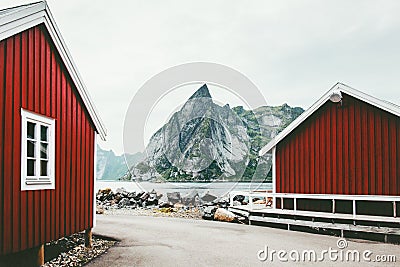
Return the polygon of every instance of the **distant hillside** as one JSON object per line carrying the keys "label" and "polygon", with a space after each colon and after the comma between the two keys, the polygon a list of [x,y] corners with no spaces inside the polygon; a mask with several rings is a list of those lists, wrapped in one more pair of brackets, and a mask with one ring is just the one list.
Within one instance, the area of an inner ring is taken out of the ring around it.
{"label": "distant hillside", "polygon": [[[128,172],[128,168],[126,164],[124,155],[116,156],[114,152],[111,149],[110,151],[104,150],[99,146],[97,146],[97,163],[96,167],[97,177],[98,180],[119,180],[123,178]],[[127,154],[127,160],[130,166],[134,166],[144,158],[144,154],[139,152],[134,154]]]}

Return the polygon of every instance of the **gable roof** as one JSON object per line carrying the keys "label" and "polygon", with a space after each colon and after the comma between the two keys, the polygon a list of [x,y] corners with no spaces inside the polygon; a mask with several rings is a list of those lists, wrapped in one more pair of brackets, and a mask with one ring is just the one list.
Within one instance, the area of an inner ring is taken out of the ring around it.
{"label": "gable roof", "polygon": [[265,146],[259,151],[259,155],[261,156],[269,152],[282,140],[310,116],[325,103],[327,102],[332,94],[336,92],[341,92],[349,95],[381,109],[400,117],[400,107],[394,104],[387,101],[381,100],[355,89],[342,83],[337,83],[329,90],[317,101],[308,109],[305,111],[276,136]]}
{"label": "gable roof", "polygon": [[98,133],[103,140],[105,140],[106,134],[106,129],[90,97],[74,62],[70,54],[58,28],[46,2],[44,1],[33,3],[0,10],[0,41],[38,25],[42,23],[44,24],[68,72],[71,77],[74,84],[94,124],[96,132]]}

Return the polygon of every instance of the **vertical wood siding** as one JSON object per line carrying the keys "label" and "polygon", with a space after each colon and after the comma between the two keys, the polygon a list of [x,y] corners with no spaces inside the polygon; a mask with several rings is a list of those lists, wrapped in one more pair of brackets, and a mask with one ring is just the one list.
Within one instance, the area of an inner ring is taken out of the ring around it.
{"label": "vertical wood siding", "polygon": [[[93,204],[94,128],[69,76],[43,26],[37,26],[0,42],[0,204],[0,255],[23,250],[92,227],[93,213]],[[27,110],[41,114],[56,119],[55,154],[55,190],[21,191],[21,150],[21,107]]]}
{"label": "vertical wood siding", "polygon": [[276,188],[278,193],[344,194],[360,195],[364,194],[379,195],[400,195],[400,118],[392,114],[343,93],[343,106],[328,101],[290,134],[277,145],[276,156]]}

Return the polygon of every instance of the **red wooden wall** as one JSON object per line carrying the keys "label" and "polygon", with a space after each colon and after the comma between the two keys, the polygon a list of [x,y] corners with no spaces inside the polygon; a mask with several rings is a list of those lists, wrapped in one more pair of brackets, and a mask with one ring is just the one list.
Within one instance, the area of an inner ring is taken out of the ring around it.
{"label": "red wooden wall", "polygon": [[[94,127],[59,56],[50,39],[44,26],[40,25],[23,32],[0,42],[0,178],[0,255],[30,248],[75,232],[83,230],[92,226],[93,214],[94,142]],[[20,107],[56,119],[56,129],[55,190],[21,191],[21,151],[21,118]]]}
{"label": "red wooden wall", "polygon": [[327,102],[277,145],[276,154],[276,192],[281,193],[343,194],[356,195],[400,195],[400,118],[392,114],[343,93],[343,105]]}

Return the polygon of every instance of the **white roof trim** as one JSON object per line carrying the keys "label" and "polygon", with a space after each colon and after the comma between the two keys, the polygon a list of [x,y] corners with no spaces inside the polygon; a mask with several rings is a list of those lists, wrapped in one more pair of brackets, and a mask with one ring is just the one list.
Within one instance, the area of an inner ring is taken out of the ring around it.
{"label": "white roof trim", "polygon": [[95,126],[97,132],[103,140],[105,140],[107,133],[106,129],[90,97],[74,62],[64,41],[52,15],[46,2],[40,2],[29,4],[7,9],[0,10],[0,41],[38,25],[44,23],[67,70],[72,79],[83,102]]}
{"label": "white roof trim", "polygon": [[378,99],[355,89],[348,86],[342,83],[337,83],[328,91],[316,102],[291,123],[281,132],[276,136],[265,146],[259,151],[259,155],[261,156],[271,151],[273,147],[274,147],[289,134],[302,123],[326,102],[328,101],[332,93],[339,91],[361,100],[367,103],[400,117],[400,107],[392,103]]}

